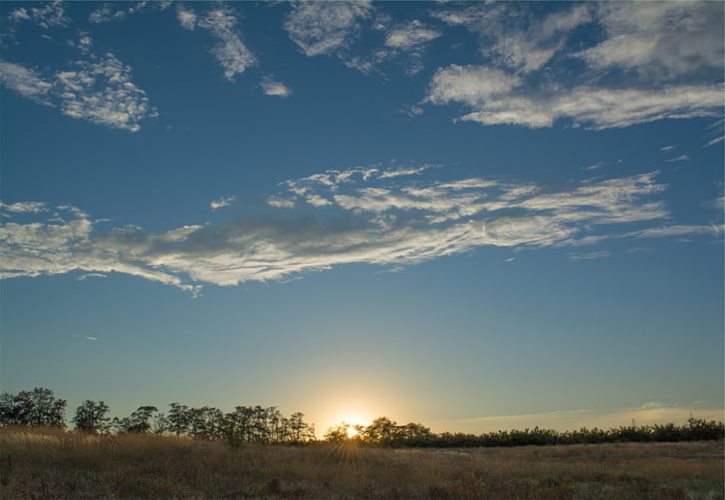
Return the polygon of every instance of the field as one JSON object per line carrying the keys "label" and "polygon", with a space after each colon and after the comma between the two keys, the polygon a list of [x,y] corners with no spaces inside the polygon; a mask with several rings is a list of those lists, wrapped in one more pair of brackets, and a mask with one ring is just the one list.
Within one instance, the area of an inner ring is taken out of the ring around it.
{"label": "field", "polygon": [[247,446],[235,449],[224,444],[150,435],[92,436],[52,430],[17,431],[0,429],[0,496],[4,498],[119,498],[205,497],[218,498],[536,498],[680,498],[709,499],[724,498],[723,441],[676,443],[639,443],[467,449],[380,449],[341,445],[275,446]]}

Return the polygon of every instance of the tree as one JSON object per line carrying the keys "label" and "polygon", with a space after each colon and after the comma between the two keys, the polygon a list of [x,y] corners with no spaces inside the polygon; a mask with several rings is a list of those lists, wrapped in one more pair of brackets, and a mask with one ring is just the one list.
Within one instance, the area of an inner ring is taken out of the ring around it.
{"label": "tree", "polygon": [[64,417],[67,401],[55,398],[53,391],[49,389],[36,387],[31,391],[22,391],[15,395],[8,393],[0,394],[0,426],[12,425],[31,426],[47,426],[64,428],[66,424]]}
{"label": "tree", "polygon": [[109,408],[103,401],[85,400],[77,409],[73,421],[77,430],[90,433],[105,433],[109,431],[111,426],[111,420],[107,415]]}
{"label": "tree", "polygon": [[173,433],[177,436],[183,435],[188,432],[189,422],[189,409],[186,405],[182,405],[175,402],[168,404],[171,408],[167,414],[168,426],[168,431]]}
{"label": "tree", "polygon": [[389,443],[398,437],[398,428],[397,424],[386,417],[380,417],[376,419],[369,425],[364,428],[361,434],[363,439],[367,443],[384,445]]}
{"label": "tree", "polygon": [[121,419],[115,418],[113,424],[118,432],[141,433],[146,433],[151,429],[151,425],[149,421],[152,417],[153,414],[159,410],[154,406],[141,406],[128,417],[125,417]]}

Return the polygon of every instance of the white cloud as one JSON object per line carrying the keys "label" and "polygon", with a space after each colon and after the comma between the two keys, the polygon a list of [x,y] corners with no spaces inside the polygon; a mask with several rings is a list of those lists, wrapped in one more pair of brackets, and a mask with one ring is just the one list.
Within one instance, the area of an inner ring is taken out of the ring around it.
{"label": "white cloud", "polygon": [[21,95],[43,103],[48,103],[46,97],[53,88],[53,84],[42,77],[35,71],[14,63],[0,61],[0,83]]}
{"label": "white cloud", "polygon": [[125,18],[128,13],[124,10],[115,10],[111,4],[106,3],[94,10],[89,16],[89,22],[96,24],[104,23],[116,20],[121,20]]}
{"label": "white cloud", "polygon": [[586,252],[576,253],[571,253],[567,254],[569,259],[573,261],[584,261],[595,260],[611,256],[609,252],[605,250],[601,251]]}
{"label": "white cloud", "polygon": [[89,17],[89,22],[97,24],[124,20],[129,16],[143,12],[148,8],[156,9],[163,11],[171,5],[171,1],[150,1],[144,0],[135,3],[127,2],[123,2],[122,5],[130,5],[130,7],[120,9],[116,9],[113,4],[105,3],[92,12]]}
{"label": "white cloud", "polygon": [[92,336],[86,336],[85,339],[91,341],[97,341],[97,338]]}
{"label": "white cloud", "polygon": [[292,93],[291,89],[284,84],[284,83],[267,78],[264,78],[260,84],[264,94],[270,96],[275,96],[285,98],[291,95]]}
{"label": "white cloud", "polygon": [[300,2],[293,5],[284,26],[290,37],[302,50],[309,57],[319,55],[327,55],[348,47],[357,36],[360,29],[360,21],[369,17],[373,11],[372,3],[366,0],[354,2]]}
{"label": "white cloud", "polygon": [[567,4],[565,8],[541,18],[534,18],[529,4],[503,3],[477,4],[463,8],[445,8],[432,12],[433,16],[452,26],[460,25],[479,35],[481,39],[481,50],[484,55],[488,56],[493,64],[516,72],[527,73],[541,69],[563,48],[570,34],[575,28],[592,20],[591,7],[585,4],[579,4],[571,7]]}
{"label": "white cloud", "polygon": [[81,52],[85,53],[89,53],[93,46],[93,41],[91,37],[87,35],[80,36],[80,38],[77,45]]}
{"label": "white cloud", "polygon": [[84,281],[90,278],[105,278],[108,276],[107,275],[100,273],[87,273],[82,275],[77,278],[78,281]]}
{"label": "white cloud", "polygon": [[197,16],[194,11],[183,7],[184,6],[179,6],[177,10],[177,18],[182,27],[188,30],[194,30],[196,26],[197,22]]}
{"label": "white cloud", "polygon": [[519,86],[521,81],[517,76],[508,74],[502,71],[481,66],[466,66],[452,65],[437,71],[432,80],[427,100],[434,104],[446,104],[450,102],[460,102],[472,106],[483,106],[490,99],[509,94],[514,89]]}
{"label": "white cloud", "polygon": [[[480,36],[485,63],[477,66],[451,66],[439,69],[430,84],[427,103],[440,104],[461,103],[470,110],[458,119],[489,125],[509,124],[536,128],[553,126],[557,120],[564,119],[591,129],[619,128],[658,120],[722,116],[723,5],[715,2],[609,2],[597,4],[563,4],[550,14],[540,17],[529,4],[505,3],[467,5],[463,8],[445,6],[434,11],[434,16],[451,26],[463,26]],[[602,28],[601,39],[593,42],[593,46],[572,52],[569,39],[576,28],[594,22]],[[572,72],[572,63],[586,66]]]}
{"label": "white cloud", "polygon": [[433,40],[441,36],[440,32],[434,29],[427,27],[419,20],[414,20],[406,24],[392,29],[386,33],[385,41],[385,45],[391,48],[407,51],[416,50]]}
{"label": "white cloud", "polygon": [[230,206],[237,201],[237,197],[233,195],[228,197],[222,197],[216,200],[212,200],[210,203],[210,207],[212,211],[216,211],[216,210]]}
{"label": "white cloud", "polygon": [[615,2],[597,4],[598,19],[606,31],[607,38],[596,46],[582,52],[581,56],[593,67],[603,69],[622,68],[632,70],[648,78],[675,78],[713,70],[722,77],[723,62],[725,55],[723,49],[723,4],[718,2]]}
{"label": "white cloud", "polygon": [[0,210],[3,210],[16,213],[31,213],[35,214],[47,211],[47,204],[42,202],[18,202],[10,204],[7,204],[0,201]]}
{"label": "white cloud", "polygon": [[145,92],[134,84],[131,78],[131,67],[124,65],[111,52],[99,57],[91,56],[86,60],[76,61],[71,69],[41,75],[36,71],[14,63],[0,61],[0,83],[21,95],[30,98],[39,103],[58,108],[65,115],[90,121],[94,123],[135,132],[139,130],[141,120],[158,116],[156,110],[151,106]]}
{"label": "white cloud", "polygon": [[292,208],[295,206],[295,202],[292,200],[277,197],[273,196],[267,197],[266,203],[270,206],[276,208]]}
{"label": "white cloud", "polygon": [[70,18],[66,15],[62,1],[54,1],[46,3],[34,3],[40,7],[23,7],[12,10],[8,17],[11,21],[18,22],[29,21],[45,29],[48,29],[67,26],[71,22]]}
{"label": "white cloud", "polygon": [[460,117],[461,121],[471,121],[489,125],[521,125],[532,128],[551,127],[559,119],[570,119],[577,125],[592,129],[619,128],[664,119],[681,119],[722,115],[723,85],[669,85],[659,88],[613,88],[579,87],[568,90],[537,94],[527,87],[516,76],[481,66],[452,66],[438,70],[432,80],[426,101],[436,104],[462,103],[473,111]]}
{"label": "white cloud", "polygon": [[328,200],[319,195],[315,194],[311,194],[306,197],[305,201],[309,204],[316,207],[321,207],[333,204]]}
{"label": "white cloud", "polygon": [[686,154],[684,154],[677,157],[665,160],[668,162],[690,161],[688,160],[690,160],[689,156]]}
{"label": "white cloud", "polygon": [[668,152],[676,148],[676,145],[669,145],[665,146],[662,146],[664,147],[660,148],[662,152]]}
{"label": "white cloud", "polygon": [[177,18],[184,29],[192,30],[199,27],[207,30],[219,41],[210,51],[224,70],[224,77],[233,82],[236,75],[242,73],[249,67],[257,64],[256,58],[252,52],[242,41],[236,28],[238,21],[236,14],[230,7],[222,6],[210,9],[204,16],[199,16],[190,8],[181,7],[177,8]]}
{"label": "white cloud", "polygon": [[[80,271],[87,273],[125,273],[197,293],[202,282],[226,287],[247,281],[277,280],[356,262],[399,267],[489,246],[516,248],[572,246],[598,243],[610,238],[646,238],[691,235],[718,237],[723,233],[721,226],[663,226],[652,225],[670,216],[663,203],[655,198],[666,187],[657,182],[655,173],[588,182],[557,191],[526,183],[474,178],[443,182],[414,175],[385,176],[386,168],[377,166],[329,171],[284,183],[285,194],[266,199],[269,206],[290,208],[300,202],[313,211],[325,206],[319,218],[282,217],[257,220],[243,218],[216,225],[190,225],[159,233],[149,233],[138,227],[126,226],[103,230],[83,211],[69,206],[54,207],[46,212],[18,211],[9,213],[10,220],[0,227],[0,278],[29,277]],[[622,231],[622,225],[637,223],[639,228]],[[27,218],[32,213],[33,222],[17,221],[15,217]]]}

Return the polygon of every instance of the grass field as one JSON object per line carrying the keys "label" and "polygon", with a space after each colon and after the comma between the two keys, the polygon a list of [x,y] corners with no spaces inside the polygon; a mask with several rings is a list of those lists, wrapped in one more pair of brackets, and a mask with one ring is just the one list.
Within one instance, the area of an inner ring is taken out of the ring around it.
{"label": "grass field", "polygon": [[21,431],[0,429],[0,498],[152,498],[175,497],[244,498],[519,498],[634,498],[711,499],[724,498],[723,442],[659,443],[634,443],[535,447],[462,449],[375,449],[341,445],[279,446],[252,446],[235,449],[223,444],[149,435],[92,436],[48,430]]}

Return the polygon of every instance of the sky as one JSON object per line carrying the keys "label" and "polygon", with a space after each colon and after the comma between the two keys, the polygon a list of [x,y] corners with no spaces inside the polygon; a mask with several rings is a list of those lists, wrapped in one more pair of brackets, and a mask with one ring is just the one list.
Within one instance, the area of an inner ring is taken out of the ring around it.
{"label": "sky", "polygon": [[367,3],[1,2],[0,7],[0,277],[0,390],[13,392],[47,386],[69,401],[68,417],[83,399],[105,400],[119,417],[141,405],[179,402],[193,406],[275,405],[285,414],[302,411],[321,433],[342,419],[363,424],[378,416],[427,424],[435,431],[479,432],[536,426],[560,429],[683,421],[691,415],[722,420],[724,403],[723,180],[723,2],[566,3]]}

